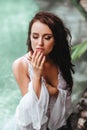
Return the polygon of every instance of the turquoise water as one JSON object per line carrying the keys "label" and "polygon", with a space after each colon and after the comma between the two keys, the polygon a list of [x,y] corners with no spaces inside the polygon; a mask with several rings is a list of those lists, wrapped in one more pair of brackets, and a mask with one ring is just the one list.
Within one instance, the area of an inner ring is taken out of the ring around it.
{"label": "turquoise water", "polygon": [[13,75],[12,70],[12,64],[15,59],[25,54],[27,50],[26,41],[27,37],[28,25],[31,18],[35,12],[39,10],[39,8],[37,4],[34,0],[0,0],[0,130],[2,130],[4,124],[14,115],[15,109],[21,97],[20,91],[16,82]]}

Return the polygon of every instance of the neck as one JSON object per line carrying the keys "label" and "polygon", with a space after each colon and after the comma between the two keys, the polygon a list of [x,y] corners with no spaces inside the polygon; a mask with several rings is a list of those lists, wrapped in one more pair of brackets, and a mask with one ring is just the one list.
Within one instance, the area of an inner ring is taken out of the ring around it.
{"label": "neck", "polygon": [[49,56],[46,56],[46,63],[52,63],[53,62],[52,59],[51,60]]}
{"label": "neck", "polygon": [[54,60],[50,59],[47,55],[46,60],[44,66],[44,67],[48,68],[49,67],[55,67],[53,66],[58,67],[53,61]]}

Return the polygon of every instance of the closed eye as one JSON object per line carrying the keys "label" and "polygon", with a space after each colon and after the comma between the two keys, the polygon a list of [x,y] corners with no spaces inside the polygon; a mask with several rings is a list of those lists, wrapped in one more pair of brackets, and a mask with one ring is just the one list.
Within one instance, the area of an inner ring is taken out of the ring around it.
{"label": "closed eye", "polygon": [[39,37],[37,36],[33,36],[34,39],[37,39]]}
{"label": "closed eye", "polygon": [[37,39],[39,37],[38,34],[35,33],[35,34],[30,35],[32,36],[32,38]]}
{"label": "closed eye", "polygon": [[43,37],[47,40],[49,40],[54,37],[52,36],[47,36]]}

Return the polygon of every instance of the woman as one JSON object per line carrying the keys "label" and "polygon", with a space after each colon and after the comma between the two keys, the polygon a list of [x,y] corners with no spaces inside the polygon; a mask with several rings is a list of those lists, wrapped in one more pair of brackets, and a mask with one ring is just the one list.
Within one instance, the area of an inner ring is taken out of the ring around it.
{"label": "woman", "polygon": [[30,23],[29,25],[29,29],[27,42],[28,48],[28,53],[23,56],[15,61],[14,60],[13,67],[13,72],[16,80],[20,88],[21,92],[23,96],[16,110],[15,119],[17,123],[17,129],[20,130],[46,130],[47,128],[51,130],[56,130],[62,126],[66,124],[66,115],[69,110],[70,106],[70,102],[72,90],[73,83],[72,74],[70,73],[74,72],[72,62],[71,64],[71,60],[70,49],[69,44],[71,36],[69,31],[64,25],[61,19],[57,16],[52,13],[48,12],[38,12],[33,18]]}

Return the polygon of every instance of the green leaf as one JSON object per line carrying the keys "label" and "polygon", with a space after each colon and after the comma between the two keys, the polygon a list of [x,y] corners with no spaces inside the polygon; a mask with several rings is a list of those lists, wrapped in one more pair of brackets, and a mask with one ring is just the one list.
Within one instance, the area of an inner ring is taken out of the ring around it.
{"label": "green leaf", "polygon": [[87,41],[84,42],[77,45],[74,45],[72,49],[72,54],[71,57],[72,55],[72,60],[75,60],[81,57],[87,50]]}

